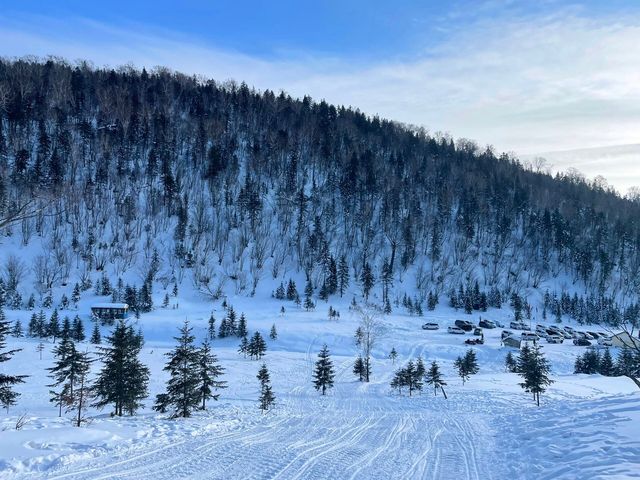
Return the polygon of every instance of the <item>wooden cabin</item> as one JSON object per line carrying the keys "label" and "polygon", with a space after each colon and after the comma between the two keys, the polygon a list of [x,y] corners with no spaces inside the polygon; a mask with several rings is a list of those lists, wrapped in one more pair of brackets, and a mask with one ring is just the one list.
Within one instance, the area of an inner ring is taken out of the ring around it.
{"label": "wooden cabin", "polygon": [[96,304],[91,307],[92,314],[97,318],[105,320],[124,319],[128,317],[129,306],[125,303],[99,303],[101,304]]}

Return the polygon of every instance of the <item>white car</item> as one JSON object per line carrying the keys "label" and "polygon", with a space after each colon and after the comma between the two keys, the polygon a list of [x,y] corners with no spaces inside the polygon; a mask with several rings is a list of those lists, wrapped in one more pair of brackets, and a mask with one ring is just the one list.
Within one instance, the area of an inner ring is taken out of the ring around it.
{"label": "white car", "polygon": [[597,340],[598,345],[606,347],[610,347],[613,346],[612,340],[610,337],[602,336]]}
{"label": "white car", "polygon": [[521,335],[521,341],[531,341],[535,342],[539,340],[539,336],[536,334],[532,332],[523,332]]}
{"label": "white car", "polygon": [[537,325],[536,328],[536,332],[538,335],[545,336],[547,335],[547,327],[546,327],[543,325]]}
{"label": "white car", "polygon": [[427,330],[437,330],[439,329],[439,325],[436,323],[426,323],[422,325],[422,329]]}
{"label": "white car", "polygon": [[461,328],[454,326],[450,326],[447,331],[451,334],[464,334],[465,332]]}
{"label": "white car", "polygon": [[559,344],[563,343],[564,339],[564,337],[560,335],[554,334],[550,335],[547,335],[546,338],[548,343]]}

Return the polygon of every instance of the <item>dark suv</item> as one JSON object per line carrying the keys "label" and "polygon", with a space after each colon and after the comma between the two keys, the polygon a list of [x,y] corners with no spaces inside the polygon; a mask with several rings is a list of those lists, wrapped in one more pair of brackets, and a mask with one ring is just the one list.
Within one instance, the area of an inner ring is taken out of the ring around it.
{"label": "dark suv", "polygon": [[471,331],[474,329],[474,325],[470,322],[465,320],[456,320],[454,325],[465,331]]}

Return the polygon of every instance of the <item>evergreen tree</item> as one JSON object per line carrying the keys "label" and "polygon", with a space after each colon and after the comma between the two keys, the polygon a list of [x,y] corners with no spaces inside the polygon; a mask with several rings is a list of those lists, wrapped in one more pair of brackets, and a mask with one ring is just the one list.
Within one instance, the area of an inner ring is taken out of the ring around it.
{"label": "evergreen tree", "polygon": [[209,340],[213,340],[217,337],[216,336],[215,318],[212,313],[208,321],[208,331],[207,336]]}
{"label": "evergreen tree", "polygon": [[358,356],[354,364],[353,371],[354,375],[356,375],[361,382],[364,381],[365,375],[365,365],[363,360],[361,356]]}
{"label": "evergreen tree", "polygon": [[338,268],[338,281],[340,296],[342,297],[349,285],[350,276],[349,274],[349,270],[345,255],[342,255],[339,261]]}
{"label": "evergreen tree", "polygon": [[275,323],[274,323],[271,328],[270,331],[269,338],[272,340],[276,340],[278,336]]}
{"label": "evergreen tree", "polygon": [[274,395],[271,387],[270,376],[266,366],[267,365],[263,363],[258,373],[257,377],[260,382],[260,388],[259,407],[264,413],[271,408],[275,401],[275,395]]}
{"label": "evergreen tree", "polygon": [[75,424],[79,428],[84,420],[84,414],[93,395],[93,386],[89,383],[88,376],[92,360],[87,352],[78,352],[75,357],[76,367],[76,387],[70,395],[68,402],[68,411],[75,410]]}
{"label": "evergreen tree", "polygon": [[199,382],[198,391],[202,402],[201,409],[206,410],[206,401],[209,399],[218,400],[219,394],[213,392],[227,387],[226,382],[217,379],[224,373],[224,369],[219,364],[216,355],[212,353],[209,343],[205,341],[200,349],[198,353],[198,370]]}
{"label": "evergreen tree", "polygon": [[392,347],[392,349],[389,355],[389,358],[392,360],[392,364],[395,364],[395,360],[396,360],[398,355],[396,349],[395,351],[395,347]]}
{"label": "evergreen tree", "polygon": [[335,373],[327,345],[325,343],[322,349],[319,353],[315,366],[314,379],[314,385],[317,390],[321,390],[322,395],[325,395],[326,389],[333,387],[334,381]]}
{"label": "evergreen tree", "polygon": [[237,328],[236,321],[236,314],[234,308],[231,306],[229,306],[226,319],[227,319],[226,326],[227,331],[226,332],[226,336],[231,336],[236,335]]}
{"label": "evergreen tree", "polygon": [[65,316],[62,328],[60,332],[60,337],[61,339],[65,339],[72,338],[72,331],[71,322],[68,316]]}
{"label": "evergreen tree", "polygon": [[299,296],[295,283],[291,278],[288,283],[286,295],[286,298],[291,301],[295,301]]}
{"label": "evergreen tree", "polygon": [[363,294],[365,300],[369,300],[368,299],[371,289],[374,285],[375,279],[373,272],[368,262],[365,262],[361,273],[360,280],[362,284]]}
{"label": "evergreen tree", "polygon": [[598,374],[599,373],[604,376],[615,376],[615,369],[612,357],[609,349],[607,347],[600,359]]}
{"label": "evergreen tree", "polygon": [[248,335],[247,325],[247,321],[243,312],[240,316],[236,330],[236,335],[240,338],[244,337]]}
{"label": "evergreen tree", "polygon": [[439,366],[434,359],[429,369],[425,375],[425,379],[427,384],[433,386],[434,390],[434,395],[438,396],[437,395],[438,388],[439,390],[440,388],[446,400],[447,396],[443,387],[447,385],[444,381],[440,372]]}
{"label": "evergreen tree", "polygon": [[23,333],[22,324],[20,320],[18,318],[14,324],[12,331],[12,336],[19,338],[23,337]]}
{"label": "evergreen tree", "polygon": [[513,355],[509,350],[505,358],[505,368],[508,372],[515,373],[517,372],[517,365],[516,360]]}
{"label": "evergreen tree", "polygon": [[616,368],[615,368],[617,375],[625,376],[630,377],[637,377],[640,370],[640,361],[637,361],[630,347],[624,344],[617,358],[616,363]]}
{"label": "evergreen tree", "polygon": [[50,318],[49,323],[47,328],[47,332],[48,336],[52,337],[55,344],[56,339],[60,335],[59,317],[57,309],[54,310]]}
{"label": "evergreen tree", "polygon": [[72,303],[74,304],[77,309],[78,302],[80,301],[81,295],[80,291],[80,287],[78,283],[75,283],[71,298]]}
{"label": "evergreen tree", "polygon": [[34,337],[38,336],[38,315],[34,312],[31,317],[29,321],[28,327],[27,334],[30,337]]}
{"label": "evergreen tree", "polygon": [[249,342],[247,336],[243,336],[241,340],[238,350],[239,354],[240,353],[246,358],[249,352]]}
{"label": "evergreen tree", "polygon": [[59,407],[59,416],[61,416],[63,409],[69,409],[72,405],[74,397],[74,389],[78,382],[80,370],[83,366],[83,360],[73,341],[69,338],[64,338],[52,351],[54,358],[54,365],[47,369],[53,382],[48,386],[59,390],[50,390],[51,397],[50,401]]}
{"label": "evergreen tree", "polygon": [[139,356],[143,343],[142,337],[135,333],[132,326],[126,324],[124,320],[119,320],[111,334],[105,338],[106,347],[98,347],[103,364],[103,366],[95,383],[95,391],[97,399],[94,406],[101,408],[111,404],[114,409],[113,414],[120,417],[125,413],[132,415],[142,406],[142,400],[146,398],[148,394],[149,369],[139,361]]}
{"label": "evergreen tree", "polygon": [[36,350],[39,354],[39,359],[42,360],[42,352],[43,352],[45,347],[44,343],[41,342],[40,341],[36,347]]}
{"label": "evergreen tree", "polygon": [[86,337],[83,322],[77,314],[74,318],[72,326],[72,337],[75,342],[83,342]]}
{"label": "evergreen tree", "polygon": [[261,359],[264,355],[267,349],[267,345],[259,331],[256,331],[251,338],[248,348],[248,353],[251,359]]}
{"label": "evergreen tree", "polygon": [[274,294],[274,298],[281,300],[285,299],[286,298],[286,294],[284,286],[285,285],[281,282],[279,286],[277,288]]}
{"label": "evergreen tree", "polygon": [[99,327],[98,322],[94,322],[94,326],[92,332],[91,339],[90,337],[90,342],[95,345],[99,345],[101,342],[101,336]]}
{"label": "evergreen tree", "polygon": [[[0,406],[8,410],[10,406],[14,405],[19,394],[13,390],[14,386],[24,382],[25,375],[10,375],[6,373],[6,367],[0,371]],[[20,351],[21,349],[6,350],[7,344],[6,339],[10,332],[11,328],[11,324],[6,318],[1,306],[0,308],[0,364],[8,362],[14,354]]]}
{"label": "evergreen tree", "polygon": [[163,308],[168,308],[170,301],[169,294],[167,293],[165,293],[164,299],[162,305]]}
{"label": "evergreen tree", "polygon": [[[540,406],[540,394],[545,392],[547,387],[554,382],[549,378],[550,364],[542,354],[540,346],[536,345],[533,348],[523,347],[518,362],[518,372],[523,379],[520,385],[525,391],[532,394],[537,405]],[[529,350],[523,354],[525,349]]]}
{"label": "evergreen tree", "polygon": [[199,372],[199,365],[200,355],[194,344],[194,338],[190,324],[186,320],[183,326],[179,329],[180,335],[174,338],[177,342],[176,347],[166,355],[169,359],[164,369],[171,375],[167,384],[166,393],[157,396],[154,410],[165,413],[170,407],[172,411],[171,418],[182,417],[189,417],[192,411],[199,406],[201,399],[201,394],[199,390],[200,381]]}

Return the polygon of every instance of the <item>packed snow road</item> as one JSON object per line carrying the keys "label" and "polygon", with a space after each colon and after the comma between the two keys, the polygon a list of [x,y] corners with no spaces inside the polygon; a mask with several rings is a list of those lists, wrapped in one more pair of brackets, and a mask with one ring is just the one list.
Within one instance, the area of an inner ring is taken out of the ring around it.
{"label": "packed snow road", "polygon": [[416,399],[424,409],[385,409],[380,405],[358,411],[348,407],[336,410],[334,406],[322,408],[320,401],[310,409],[296,409],[294,404],[268,415],[265,420],[248,428],[242,427],[228,433],[218,434],[214,432],[185,439],[178,443],[140,451],[124,451],[115,456],[97,458],[84,464],[75,464],[48,474],[55,479],[204,479],[343,479],[436,478],[485,479],[494,477],[488,453],[492,447],[491,428],[480,417],[468,414],[460,415],[449,412],[433,412],[426,409],[425,398]]}

